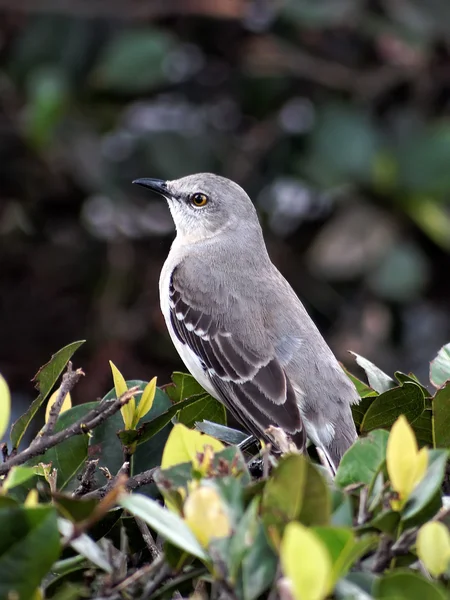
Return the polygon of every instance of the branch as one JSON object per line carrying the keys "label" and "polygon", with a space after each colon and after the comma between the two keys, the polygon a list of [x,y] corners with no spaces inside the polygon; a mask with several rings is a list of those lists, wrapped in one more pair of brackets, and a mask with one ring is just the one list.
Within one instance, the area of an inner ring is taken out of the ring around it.
{"label": "branch", "polygon": [[37,456],[44,454],[47,450],[76,435],[86,434],[93,429],[98,426],[120,410],[124,405],[128,403],[132,396],[143,392],[136,386],[122,394],[118,399],[111,401],[103,401],[86,415],[65,429],[61,431],[48,436],[39,436],[33,441],[29,447],[16,455],[9,458],[7,461],[0,465],[0,475],[4,475],[14,466],[20,465]]}
{"label": "branch", "polygon": [[64,400],[77,383],[81,377],[85,375],[82,369],[72,370],[72,364],[69,360],[66,373],[62,376],[62,382],[55,402],[52,404],[47,422],[44,426],[40,434],[43,437],[48,436],[52,434],[61,410]]}
{"label": "branch", "polygon": [[95,459],[86,461],[85,467],[81,477],[79,486],[74,490],[73,495],[75,497],[83,496],[85,494],[91,491],[94,486],[95,473],[99,460],[100,459]]}
{"label": "branch", "polygon": [[[153,482],[153,478],[155,473],[160,467],[155,467],[129,478],[125,483],[125,487],[128,491],[132,491]],[[84,495],[83,499],[103,499],[115,486],[118,477],[126,472],[127,466],[123,465],[117,475],[105,485]]]}
{"label": "branch", "polygon": [[153,537],[146,523],[140,518],[135,516],[135,520],[144,541],[148,549],[153,560],[157,558],[161,553],[157,546]]}

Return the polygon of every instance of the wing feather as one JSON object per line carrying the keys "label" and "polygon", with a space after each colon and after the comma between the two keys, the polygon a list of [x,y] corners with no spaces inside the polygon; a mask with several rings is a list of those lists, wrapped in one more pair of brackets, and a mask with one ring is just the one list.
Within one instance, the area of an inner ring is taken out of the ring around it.
{"label": "wing feather", "polygon": [[257,437],[266,437],[263,432],[271,425],[282,427],[293,439],[298,446],[303,448],[306,438],[294,390],[274,351],[263,351],[248,347],[239,336],[239,326],[232,332],[226,329],[224,314],[212,315],[189,302],[181,289],[176,268],[172,274],[169,287],[169,300],[171,324],[178,339],[196,355],[221,400],[234,416]]}

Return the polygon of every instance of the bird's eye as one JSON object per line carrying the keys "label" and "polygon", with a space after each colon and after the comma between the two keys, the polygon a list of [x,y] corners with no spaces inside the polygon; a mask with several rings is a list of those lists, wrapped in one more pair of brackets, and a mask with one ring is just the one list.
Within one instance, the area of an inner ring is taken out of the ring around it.
{"label": "bird's eye", "polygon": [[191,197],[190,199],[192,204],[197,207],[202,207],[206,205],[209,199],[208,196],[202,193],[194,193]]}

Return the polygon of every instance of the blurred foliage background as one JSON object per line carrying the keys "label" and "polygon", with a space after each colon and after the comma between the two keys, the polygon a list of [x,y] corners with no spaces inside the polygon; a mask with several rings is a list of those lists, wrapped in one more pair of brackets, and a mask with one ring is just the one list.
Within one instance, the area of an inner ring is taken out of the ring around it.
{"label": "blurred foliage background", "polygon": [[259,209],[272,259],[295,288],[341,361],[348,362],[347,349],[364,355],[389,372],[398,368],[427,380],[427,363],[450,337],[450,6],[447,0],[169,0],[70,0],[0,0],[0,368],[19,401],[34,397],[30,376],[58,349],[73,340],[87,338],[78,359],[89,376],[77,388],[77,401],[92,400],[111,387],[108,358],[129,378],[148,379],[157,374],[161,386],[181,364],[169,340],[159,308],[158,277],[174,234],[169,211],[163,202],[131,184],[133,178],[146,176],[171,179],[198,171],[211,171],[237,180],[249,193]]}

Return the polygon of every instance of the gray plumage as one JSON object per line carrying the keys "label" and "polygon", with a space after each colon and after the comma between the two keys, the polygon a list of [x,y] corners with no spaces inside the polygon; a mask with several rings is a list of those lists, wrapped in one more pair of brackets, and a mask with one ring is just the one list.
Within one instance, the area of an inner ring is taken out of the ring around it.
{"label": "gray plumage", "polygon": [[[166,196],[177,230],[177,235],[162,271],[160,281],[161,307],[172,339],[187,368],[205,389],[225,405],[234,416],[257,438],[267,438],[265,431],[271,424],[286,431],[300,448],[304,446],[305,432],[314,444],[321,448],[335,471],[343,454],[357,437],[349,405],[359,401],[359,396],[293,290],[269,258],[255,208],[244,190],[234,182],[212,174],[199,174],[172,181],[142,179],[135,182]],[[201,194],[206,196],[205,206],[195,205]]]}

